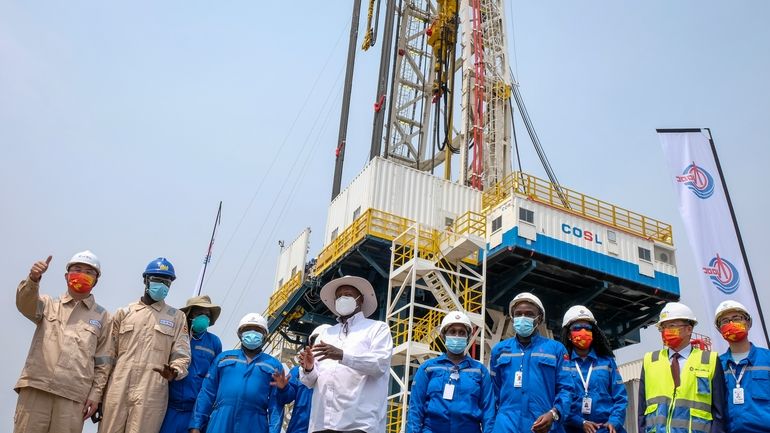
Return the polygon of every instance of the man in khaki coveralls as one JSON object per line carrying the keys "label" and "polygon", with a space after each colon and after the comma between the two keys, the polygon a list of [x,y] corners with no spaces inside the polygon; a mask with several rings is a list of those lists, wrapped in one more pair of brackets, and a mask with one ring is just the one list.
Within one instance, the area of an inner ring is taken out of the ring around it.
{"label": "man in khaki coveralls", "polygon": [[20,283],[17,289],[16,300],[17,308],[23,315],[37,325],[25,365],[15,389],[19,394],[14,420],[14,433],[32,433],[45,432],[78,433],[82,431],[84,421],[95,412],[108,379],[113,360],[110,356],[111,348],[111,323],[109,313],[96,303],[90,292],[97,282],[100,275],[100,262],[89,250],[73,255],[66,267],[65,279],[68,285],[68,291],[56,299],[39,294],[39,284],[42,276],[47,270],[52,257],[34,263],[27,278]]}
{"label": "man in khaki coveralls", "polygon": [[187,374],[190,361],[190,341],[184,313],[165,304],[164,299],[175,276],[174,269],[170,262],[164,258],[157,258],[148,265],[144,273],[145,292],[141,299],[121,309],[113,317],[113,352],[116,362],[106,393],[103,408],[104,416],[99,429],[99,433],[155,433],[159,431],[166,411],[168,396],[168,381],[183,379]]}

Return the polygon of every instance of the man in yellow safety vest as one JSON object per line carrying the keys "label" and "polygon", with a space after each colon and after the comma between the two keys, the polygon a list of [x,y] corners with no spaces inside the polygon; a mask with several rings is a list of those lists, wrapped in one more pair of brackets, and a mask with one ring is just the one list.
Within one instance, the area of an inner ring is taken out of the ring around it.
{"label": "man in yellow safety vest", "polygon": [[657,326],[660,331],[666,348],[645,354],[642,368],[639,395],[639,431],[649,433],[726,433],[726,415],[724,374],[716,352],[692,347],[690,343],[693,329],[697,321],[691,309],[684,304],[673,302],[665,305],[661,312]]}

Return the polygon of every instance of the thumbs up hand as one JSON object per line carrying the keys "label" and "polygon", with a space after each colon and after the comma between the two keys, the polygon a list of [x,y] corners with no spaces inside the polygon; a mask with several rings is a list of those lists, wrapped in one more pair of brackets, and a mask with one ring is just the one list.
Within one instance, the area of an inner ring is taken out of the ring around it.
{"label": "thumbs up hand", "polygon": [[46,260],[42,261],[38,261],[33,264],[30,270],[29,279],[34,282],[38,282],[41,280],[42,274],[46,272],[50,263],[53,257],[49,255]]}

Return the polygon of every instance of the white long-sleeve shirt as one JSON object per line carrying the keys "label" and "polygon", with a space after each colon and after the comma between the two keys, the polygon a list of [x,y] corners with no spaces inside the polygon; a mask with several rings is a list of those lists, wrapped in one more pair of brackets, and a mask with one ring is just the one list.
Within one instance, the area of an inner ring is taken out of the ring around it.
{"label": "white long-sleeve shirt", "polygon": [[307,374],[300,368],[300,379],[303,384],[314,389],[308,431],[313,432],[326,429],[343,431],[362,430],[368,433],[384,433],[390,365],[393,343],[389,328],[384,322],[366,319],[360,311],[347,320],[347,335],[343,331],[343,324],[339,323],[325,330],[318,336],[316,343],[323,342],[342,349],[344,358],[340,361],[330,360],[316,361],[314,369]]}

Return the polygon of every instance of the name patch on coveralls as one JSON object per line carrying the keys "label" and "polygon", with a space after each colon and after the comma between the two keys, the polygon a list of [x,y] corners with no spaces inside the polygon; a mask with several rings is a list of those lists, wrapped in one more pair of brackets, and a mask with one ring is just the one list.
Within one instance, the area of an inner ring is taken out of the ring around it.
{"label": "name patch on coveralls", "polygon": [[174,328],[175,324],[173,321],[168,320],[164,319],[160,319],[159,323],[162,325],[168,326],[169,327]]}

